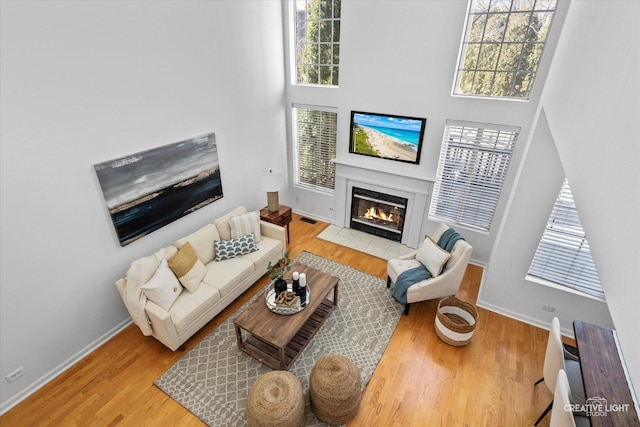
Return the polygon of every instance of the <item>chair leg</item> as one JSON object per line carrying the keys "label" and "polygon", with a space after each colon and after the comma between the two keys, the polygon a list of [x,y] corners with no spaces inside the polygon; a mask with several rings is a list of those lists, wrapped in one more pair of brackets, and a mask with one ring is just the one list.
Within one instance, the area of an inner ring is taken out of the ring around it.
{"label": "chair leg", "polygon": [[389,275],[387,278],[387,282],[386,284],[387,288],[390,288],[391,283],[391,279]]}
{"label": "chair leg", "polygon": [[545,410],[540,416],[534,424],[534,426],[537,426],[542,419],[547,415],[552,408],[553,402],[554,401],[552,401]]}
{"label": "chair leg", "polygon": [[410,306],[410,303],[407,303],[405,304],[404,315],[408,315]]}

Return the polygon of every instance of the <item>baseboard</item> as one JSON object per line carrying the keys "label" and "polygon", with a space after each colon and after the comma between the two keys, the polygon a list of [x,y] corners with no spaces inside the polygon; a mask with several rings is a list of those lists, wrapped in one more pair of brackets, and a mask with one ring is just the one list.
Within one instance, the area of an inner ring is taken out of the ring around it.
{"label": "baseboard", "polygon": [[[487,302],[482,300],[479,298],[476,305],[480,307],[512,319],[538,327],[545,330],[550,330],[550,322],[523,315],[521,314]],[[574,339],[574,330],[562,328],[561,330],[563,335]]]}
{"label": "baseboard", "polygon": [[62,363],[38,379],[18,393],[6,401],[0,404],[0,415],[4,414],[51,381],[108,341],[133,322],[130,318],[123,321],[94,341],[79,351]]}
{"label": "baseboard", "polygon": [[331,224],[335,224],[335,219],[319,216],[314,213],[307,212],[302,210],[294,209],[293,208],[293,212],[302,216],[317,220]]}

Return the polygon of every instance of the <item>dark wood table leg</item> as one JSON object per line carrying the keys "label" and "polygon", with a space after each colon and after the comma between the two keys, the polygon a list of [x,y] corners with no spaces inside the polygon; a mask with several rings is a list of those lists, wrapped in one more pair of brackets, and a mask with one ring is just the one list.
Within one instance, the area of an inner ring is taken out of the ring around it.
{"label": "dark wood table leg", "polygon": [[244,343],[242,337],[241,329],[239,326],[235,325],[234,324],[236,335],[238,348],[243,351],[244,349]]}

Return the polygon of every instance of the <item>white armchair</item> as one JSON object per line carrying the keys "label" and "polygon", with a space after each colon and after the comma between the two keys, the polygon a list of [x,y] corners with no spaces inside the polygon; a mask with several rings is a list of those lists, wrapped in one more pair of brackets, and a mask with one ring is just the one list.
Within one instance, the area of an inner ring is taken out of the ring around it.
{"label": "white armchair", "polygon": [[[469,243],[464,240],[458,240],[450,253],[451,257],[447,262],[442,273],[437,276],[421,281],[410,286],[407,291],[407,302],[405,307],[404,315],[408,314],[410,303],[455,295],[461,284],[462,279],[466,270],[473,248]],[[394,283],[400,274],[407,270],[420,266],[421,263],[416,259],[417,250],[398,258],[389,260],[387,270],[388,277],[387,282],[387,287]],[[431,237],[433,241],[437,242],[440,237],[449,227],[441,223]]]}

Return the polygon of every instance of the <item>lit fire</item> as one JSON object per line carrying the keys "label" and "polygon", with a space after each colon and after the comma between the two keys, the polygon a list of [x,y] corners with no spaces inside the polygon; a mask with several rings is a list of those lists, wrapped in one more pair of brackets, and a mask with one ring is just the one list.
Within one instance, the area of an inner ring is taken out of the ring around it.
{"label": "lit fire", "polygon": [[366,212],[364,215],[364,218],[369,219],[378,219],[383,220],[388,222],[392,222],[394,221],[392,213],[388,214],[388,215],[381,211],[376,209],[375,207],[370,207]]}

